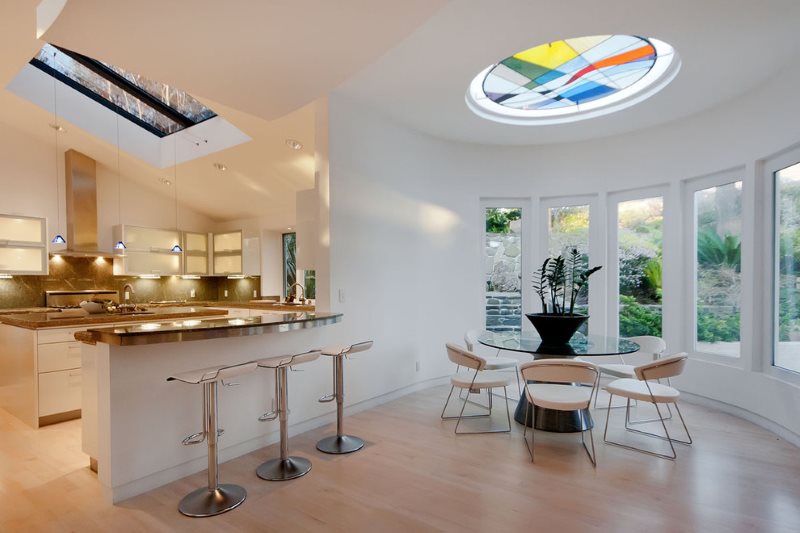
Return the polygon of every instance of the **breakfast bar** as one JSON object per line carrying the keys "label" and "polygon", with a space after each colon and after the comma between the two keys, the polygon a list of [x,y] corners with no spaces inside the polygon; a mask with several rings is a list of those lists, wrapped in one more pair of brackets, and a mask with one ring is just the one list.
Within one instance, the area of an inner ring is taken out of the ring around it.
{"label": "breakfast bar", "polygon": [[[83,451],[91,457],[101,483],[111,501],[117,502],[204,469],[206,465],[205,448],[181,445],[184,438],[201,430],[203,422],[198,389],[184,384],[166,381],[170,375],[220,365],[233,365],[267,357],[298,353],[330,343],[335,328],[321,328],[342,321],[341,313],[302,312],[278,313],[253,317],[195,318],[88,329],[75,335],[82,343],[83,395]],[[269,410],[273,400],[274,378],[270,372],[256,372],[237,378],[236,386],[220,388],[219,414],[220,426],[224,431],[218,443],[221,463],[278,441],[278,424],[260,423],[258,417]],[[315,400],[329,388],[329,366],[309,364],[303,381],[305,390],[294,390],[292,422],[307,428],[324,423],[327,410]]]}

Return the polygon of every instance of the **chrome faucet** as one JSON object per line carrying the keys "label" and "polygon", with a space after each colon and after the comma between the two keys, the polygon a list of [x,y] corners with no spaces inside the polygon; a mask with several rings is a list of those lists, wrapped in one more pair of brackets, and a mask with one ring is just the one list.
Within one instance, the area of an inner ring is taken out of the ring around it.
{"label": "chrome faucet", "polygon": [[301,304],[305,298],[305,290],[302,284],[296,282],[290,286],[287,292],[286,302],[290,302],[294,301],[298,291],[294,291],[294,296],[292,295],[292,291],[295,287],[299,288],[302,294],[302,298],[299,299]]}

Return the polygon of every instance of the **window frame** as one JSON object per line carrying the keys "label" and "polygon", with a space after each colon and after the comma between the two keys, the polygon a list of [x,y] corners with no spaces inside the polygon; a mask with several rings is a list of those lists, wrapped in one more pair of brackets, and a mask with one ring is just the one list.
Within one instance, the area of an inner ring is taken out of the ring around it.
{"label": "window frame", "polygon": [[[533,212],[531,199],[527,197],[481,197],[479,203],[479,212],[480,230],[478,234],[478,244],[477,248],[480,260],[475,264],[483,265],[486,231],[485,227],[486,217],[486,210],[492,208],[519,208],[521,212],[521,225],[520,230],[522,234],[520,242],[522,246],[521,255],[521,271],[522,275],[520,291],[521,295],[521,331],[529,330],[533,327],[524,315],[533,312],[530,307],[532,289],[530,285],[531,277],[530,266],[534,239],[533,230],[533,220],[535,216]],[[479,305],[480,305],[481,329],[485,329],[486,319],[486,293],[483,267],[481,267],[479,282],[481,286]]]}
{"label": "window frame", "polygon": [[[668,289],[667,263],[672,251],[668,245],[667,225],[668,217],[672,219],[672,199],[670,195],[670,186],[667,182],[654,185],[609,192],[607,199],[607,212],[606,216],[607,232],[606,262],[607,268],[607,284],[606,335],[612,337],[619,337],[619,256],[618,252],[619,238],[618,218],[619,212],[618,208],[620,203],[635,200],[640,200],[657,197],[662,197],[662,214],[664,221],[662,227],[662,284]],[[668,312],[667,299],[668,291],[664,290],[662,297],[662,325],[661,338],[666,339],[665,332],[669,331],[668,324]]]}
{"label": "window frame", "polygon": [[776,173],[781,170],[800,163],[800,146],[795,146],[764,160],[760,170],[757,174],[763,181],[761,189],[763,196],[758,205],[767,216],[761,217],[762,227],[756,228],[757,234],[762,236],[763,257],[770,257],[771,267],[763,269],[763,275],[760,279],[763,296],[762,301],[764,310],[762,327],[763,335],[759,345],[762,349],[762,357],[758,362],[762,365],[760,369],[764,374],[800,387],[800,373],[775,365],[775,356],[779,339],[777,332],[777,311],[779,303],[779,293],[776,289],[779,269],[777,259],[778,249],[778,215],[776,189]]}
{"label": "window frame", "polygon": [[[746,228],[748,223],[747,202],[751,187],[748,182],[746,168],[741,165],[733,168],[702,176],[686,179],[681,182],[681,202],[683,209],[683,218],[686,222],[683,227],[683,245],[684,251],[683,270],[690,278],[683,280],[684,323],[682,344],[692,356],[702,360],[737,368],[744,368],[746,364],[746,353],[751,333],[750,328],[746,327],[744,308],[752,305],[751,292],[746,289],[745,282],[750,272],[750,264],[746,259],[750,246]],[[741,222],[742,228],[740,241],[741,245],[741,275],[742,281],[740,311],[740,336],[738,356],[724,355],[696,350],[697,316],[697,248],[696,229],[697,221],[694,194],[705,189],[731,184],[738,181],[742,182],[741,197],[742,205]]]}
{"label": "window frame", "polygon": [[[539,214],[538,218],[540,228],[538,237],[540,245],[536,250],[535,265],[540,266],[547,255],[549,248],[549,209],[556,207],[567,207],[588,206],[589,211],[588,245],[590,266],[602,265],[605,254],[605,233],[601,223],[603,206],[600,194],[588,194],[584,195],[540,197],[539,202]],[[589,334],[603,334],[606,330],[606,315],[603,302],[606,291],[606,273],[603,268],[591,277],[588,296],[589,306]]]}

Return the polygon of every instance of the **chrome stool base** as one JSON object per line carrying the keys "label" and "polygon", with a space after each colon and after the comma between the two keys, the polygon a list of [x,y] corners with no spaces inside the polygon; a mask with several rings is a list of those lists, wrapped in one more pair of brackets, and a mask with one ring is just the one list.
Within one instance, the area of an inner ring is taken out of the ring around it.
{"label": "chrome stool base", "polygon": [[333,436],[325,438],[319,441],[316,446],[319,451],[330,454],[345,454],[357,451],[364,447],[364,441],[358,437],[346,435],[342,435],[340,436]]}
{"label": "chrome stool base", "polygon": [[242,504],[245,500],[247,495],[246,491],[243,487],[232,484],[220,484],[215,490],[211,490],[207,487],[203,487],[192,492],[185,496],[180,502],[178,508],[181,514],[191,517],[207,517],[217,515],[231,510]]}
{"label": "chrome stool base", "polygon": [[274,459],[267,461],[258,467],[257,474],[259,478],[270,481],[282,481],[294,479],[302,476],[306,474],[311,470],[312,466],[310,461],[300,457],[292,456],[285,459]]}

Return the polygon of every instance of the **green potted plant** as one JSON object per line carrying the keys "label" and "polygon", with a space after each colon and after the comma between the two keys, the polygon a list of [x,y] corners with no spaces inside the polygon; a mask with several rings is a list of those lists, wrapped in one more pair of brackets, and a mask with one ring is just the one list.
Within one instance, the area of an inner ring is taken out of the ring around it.
{"label": "green potted plant", "polygon": [[562,254],[555,258],[548,257],[534,274],[533,281],[533,288],[541,300],[542,312],[526,314],[542,339],[543,344],[550,345],[566,344],[578,329],[590,316],[574,312],[576,301],[586,286],[590,276],[603,267],[582,268],[581,255],[577,248],[572,248],[565,258]]}

